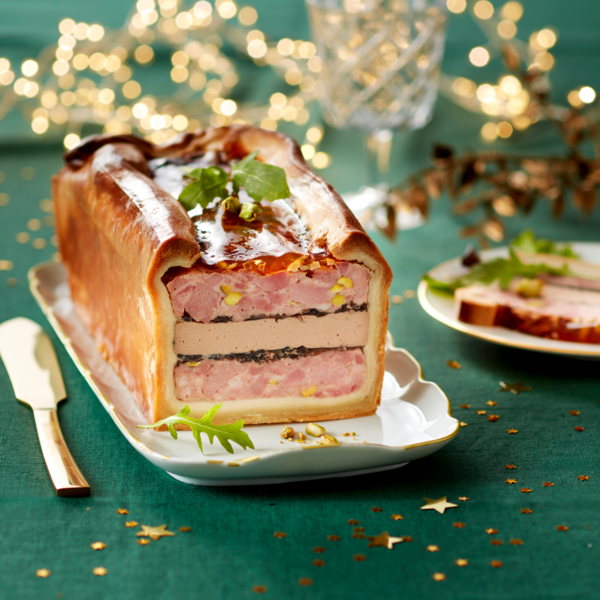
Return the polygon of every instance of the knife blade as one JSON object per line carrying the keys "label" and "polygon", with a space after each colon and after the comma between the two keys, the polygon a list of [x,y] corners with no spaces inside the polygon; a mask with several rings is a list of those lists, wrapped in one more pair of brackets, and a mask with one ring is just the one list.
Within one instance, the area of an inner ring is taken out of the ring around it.
{"label": "knife blade", "polygon": [[90,492],[89,486],[70,453],[61,431],[56,410],[58,403],[67,397],[59,365],[50,339],[38,324],[26,318],[18,317],[0,324],[0,356],[5,365],[17,399],[32,408],[40,444],[50,477],[59,496],[87,496]]}

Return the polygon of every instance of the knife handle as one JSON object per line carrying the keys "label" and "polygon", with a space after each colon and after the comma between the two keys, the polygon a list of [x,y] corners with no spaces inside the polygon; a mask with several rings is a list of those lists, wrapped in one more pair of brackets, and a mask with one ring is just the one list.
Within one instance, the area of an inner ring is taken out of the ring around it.
{"label": "knife handle", "polygon": [[70,453],[61,431],[56,409],[47,409],[43,410],[34,410],[34,418],[43,455],[50,476],[59,497],[75,497],[88,496],[90,492],[90,487]]}

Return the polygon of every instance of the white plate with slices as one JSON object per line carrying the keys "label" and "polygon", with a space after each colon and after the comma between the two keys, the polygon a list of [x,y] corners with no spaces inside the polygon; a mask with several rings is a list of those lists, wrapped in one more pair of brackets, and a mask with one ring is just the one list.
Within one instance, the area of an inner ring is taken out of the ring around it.
{"label": "white plate with slices", "polygon": [[[535,336],[502,327],[491,327],[477,326],[459,321],[457,317],[457,305],[454,298],[442,295],[431,290],[425,281],[421,281],[418,290],[418,298],[425,311],[435,319],[454,329],[466,334],[491,342],[517,348],[589,359],[600,359],[600,345],[554,340]],[[461,257],[456,257],[437,266],[429,271],[431,278],[443,280],[455,278],[464,272],[464,268],[461,263]],[[571,242],[570,245],[583,261],[600,265],[600,243],[583,243]],[[480,258],[484,262],[500,257],[507,258],[509,254],[507,246],[479,252]]]}
{"label": "white plate with slices", "polygon": [[[44,263],[31,269],[29,274],[31,290],[73,360],[125,438],[140,454],[178,480],[189,484],[213,486],[271,484],[334,477],[343,477],[393,469],[436,452],[449,442],[458,432],[460,423],[452,416],[449,400],[437,384],[422,380],[420,365],[406,350],[394,348],[389,334],[386,352],[386,369],[381,404],[375,416],[319,423],[340,442],[335,446],[317,444],[315,438],[308,437],[305,444],[280,439],[281,425],[255,425],[244,428],[256,448],[244,450],[234,445],[235,454],[229,454],[217,443],[211,446],[204,438],[204,455],[200,451],[190,431],[180,431],[176,441],[169,433],[135,428],[146,423],[131,394],[110,366],[103,360],[73,309],[63,265],[58,263]],[[305,424],[292,424],[293,429],[304,431]]]}

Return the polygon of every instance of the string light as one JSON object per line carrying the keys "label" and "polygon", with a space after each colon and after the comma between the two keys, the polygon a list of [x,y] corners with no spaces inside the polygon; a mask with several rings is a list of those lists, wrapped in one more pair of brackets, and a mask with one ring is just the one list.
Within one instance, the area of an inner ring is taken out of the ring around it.
{"label": "string light", "polygon": [[582,102],[586,104],[590,104],[595,101],[596,95],[594,89],[588,86],[584,86],[579,91],[579,97]]}
{"label": "string light", "polygon": [[473,8],[474,14],[480,19],[486,20],[491,18],[494,13],[494,8],[492,4],[487,0],[480,0],[476,2]]}
{"label": "string light", "polygon": [[490,59],[489,52],[485,48],[481,47],[475,47],[470,51],[469,55],[469,59],[471,63],[475,66],[480,67],[487,65]]}
{"label": "string light", "polygon": [[446,5],[449,11],[456,14],[459,14],[465,11],[467,6],[466,0],[446,0]]}

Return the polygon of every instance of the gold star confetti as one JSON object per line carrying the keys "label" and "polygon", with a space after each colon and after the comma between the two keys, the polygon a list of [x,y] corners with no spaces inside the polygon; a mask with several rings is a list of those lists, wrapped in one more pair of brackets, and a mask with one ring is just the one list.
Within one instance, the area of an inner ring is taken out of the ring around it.
{"label": "gold star confetti", "polygon": [[456,528],[463,528],[465,527],[465,523],[459,522],[454,522],[453,525]]}
{"label": "gold star confetti", "polygon": [[135,521],[127,521],[126,523],[125,521],[125,526],[129,528],[137,527],[139,523]]}
{"label": "gold star confetti", "polygon": [[412,542],[413,540],[414,539],[410,536],[402,536],[402,541],[405,542]]}
{"label": "gold star confetti", "polygon": [[580,426],[577,426],[573,429],[575,430],[579,432],[580,432],[584,431],[584,427]]}
{"label": "gold star confetti", "polygon": [[519,511],[523,514],[531,514],[533,511],[529,508],[523,508]]}
{"label": "gold star confetti", "polygon": [[365,534],[358,532],[355,533],[354,532],[352,537],[355,539],[361,539],[365,536],[363,535]]}
{"label": "gold star confetti", "polygon": [[462,422],[461,420],[460,425],[462,427],[466,427],[468,424],[466,422]]}
{"label": "gold star confetti", "polygon": [[573,416],[578,416],[580,413],[581,412],[576,410],[573,410],[569,411],[569,414]]}
{"label": "gold star confetti", "polygon": [[37,577],[42,578],[46,578],[50,576],[51,575],[51,571],[47,569],[44,568],[36,570],[36,573]]}
{"label": "gold star confetti", "polygon": [[346,522],[350,525],[358,525],[360,521],[352,519],[350,520],[349,520]]}
{"label": "gold star confetti", "polygon": [[371,511],[375,513],[379,513],[383,512],[383,509],[379,507],[373,507],[372,506]]}
{"label": "gold star confetti", "polygon": [[124,508],[120,508],[115,511],[119,514],[123,515],[128,514],[129,510]]}
{"label": "gold star confetti", "polygon": [[467,497],[458,497],[458,500],[461,501],[468,501],[471,499]]}
{"label": "gold star confetti", "polygon": [[516,466],[512,464],[507,464],[506,466],[505,464],[505,469],[516,469]]}
{"label": "gold star confetti", "polygon": [[370,541],[368,545],[369,548],[376,547],[384,547],[389,549],[393,549],[393,545],[405,541],[401,538],[389,536],[388,532],[384,532],[376,536],[364,536]]}
{"label": "gold star confetti", "polygon": [[488,421],[493,422],[497,421],[499,419],[499,415],[489,415],[487,419]]}
{"label": "gold star confetti", "polygon": [[457,507],[457,505],[452,503],[447,502],[447,497],[442,497],[438,499],[422,498],[426,501],[426,505],[421,507],[422,510],[434,510],[441,514],[444,514],[445,510],[449,508]]}
{"label": "gold star confetti", "polygon": [[339,541],[340,539],[341,538],[337,535],[328,535],[327,538],[330,541]]}
{"label": "gold star confetti", "polygon": [[543,485],[545,487],[550,487],[554,486],[554,483],[548,482],[544,482]]}
{"label": "gold star confetti", "polygon": [[353,530],[353,532],[357,533],[361,533],[364,532],[364,527],[354,527]]}
{"label": "gold star confetti", "polygon": [[267,591],[267,587],[263,585],[256,585],[252,587],[252,591],[255,593],[264,593]]}
{"label": "gold star confetti", "polygon": [[479,415],[486,415],[487,413],[487,411],[485,410],[480,410],[476,411],[476,414]]}
{"label": "gold star confetti", "polygon": [[519,490],[523,493],[530,493],[532,490],[529,488],[521,488],[521,490]]}
{"label": "gold star confetti", "polygon": [[498,534],[498,530],[493,528],[489,528],[485,530],[486,533],[490,535],[494,535]]}
{"label": "gold star confetti", "polygon": [[162,537],[167,536],[174,536],[175,533],[167,530],[165,524],[158,526],[154,527],[141,524],[142,530],[135,534],[139,537],[149,537],[153,540],[156,541]]}
{"label": "gold star confetti", "polygon": [[560,525],[555,528],[559,531],[566,531],[570,528],[569,527],[564,525]]}
{"label": "gold star confetti", "polygon": [[108,572],[108,570],[106,568],[102,567],[97,567],[93,569],[93,574],[96,576],[105,576]]}
{"label": "gold star confetti", "polygon": [[446,575],[442,573],[434,573],[432,577],[435,581],[443,581],[446,579]]}
{"label": "gold star confetti", "polygon": [[354,555],[353,558],[356,562],[362,562],[366,561],[367,557],[365,555],[361,554],[356,554],[358,555]]}
{"label": "gold star confetti", "polygon": [[589,480],[589,476],[581,475],[576,478],[582,481],[586,481]]}
{"label": "gold star confetti", "polygon": [[492,407],[497,405],[497,402],[495,401],[490,400],[486,402],[486,406],[487,405],[491,407]]}
{"label": "gold star confetti", "polygon": [[459,406],[461,407],[460,408],[464,409],[468,409],[472,406],[469,404],[463,404]]}
{"label": "gold star confetti", "polygon": [[313,550],[314,553],[321,554],[326,552],[325,548],[321,547],[314,547]]}
{"label": "gold star confetti", "polygon": [[427,551],[432,552],[437,552],[439,551],[439,547],[436,545],[428,545],[426,548]]}
{"label": "gold star confetti", "polygon": [[455,562],[456,565],[460,567],[468,566],[469,563],[468,560],[464,559],[457,559]]}
{"label": "gold star confetti", "polygon": [[147,539],[147,538],[144,538],[137,540],[137,542],[140,545],[146,545],[150,544],[150,540]]}
{"label": "gold star confetti", "polygon": [[287,535],[285,532],[277,531],[273,533],[273,537],[281,539],[287,537]]}
{"label": "gold star confetti", "polygon": [[393,295],[391,298],[391,302],[394,304],[401,304],[403,300],[402,296],[398,295]]}
{"label": "gold star confetti", "polygon": [[15,278],[9,278],[5,281],[8,286],[13,287],[17,285],[17,279]]}
{"label": "gold star confetti", "polygon": [[498,546],[503,544],[503,542],[501,540],[497,539],[492,539],[491,541],[491,545],[493,545]]}
{"label": "gold star confetti", "polygon": [[519,381],[514,383],[510,383],[500,382],[500,386],[499,391],[505,392],[508,391],[516,395],[526,391],[531,391],[532,388],[524,386],[522,382]]}
{"label": "gold star confetti", "polygon": [[508,428],[507,433],[512,434],[517,434],[518,432],[518,430],[514,429],[509,429]]}
{"label": "gold star confetti", "polygon": [[310,586],[313,584],[313,580],[309,578],[300,578],[298,581],[298,583],[302,586]]}
{"label": "gold star confetti", "polygon": [[313,565],[317,567],[322,567],[326,565],[325,561],[324,561],[320,559],[314,559],[312,562]]}
{"label": "gold star confetti", "polygon": [[455,360],[449,360],[451,361],[447,361],[447,364],[450,368],[455,369],[460,369],[462,365]]}
{"label": "gold star confetti", "polygon": [[187,526],[181,526],[183,527],[179,527],[179,531],[182,532],[189,532],[191,531],[191,527]]}
{"label": "gold star confetti", "polygon": [[495,568],[499,568],[503,567],[503,562],[498,560],[494,560],[490,562],[490,565]]}
{"label": "gold star confetti", "polygon": [[404,293],[404,297],[407,298],[414,298],[415,294],[416,293],[412,290],[405,290]]}
{"label": "gold star confetti", "polygon": [[396,520],[402,520],[404,517],[400,514],[392,514],[391,517],[391,519]]}
{"label": "gold star confetti", "polygon": [[511,484],[516,484],[517,482],[517,480],[515,479],[508,479],[504,482],[508,484],[509,484],[513,485]]}
{"label": "gold star confetti", "polygon": [[93,550],[102,550],[106,548],[106,544],[103,542],[100,541],[93,543],[90,545]]}
{"label": "gold star confetti", "polygon": [[509,543],[512,545],[522,545],[523,543],[523,541],[519,539],[511,539]]}

